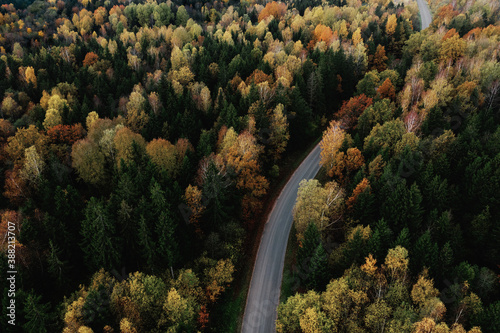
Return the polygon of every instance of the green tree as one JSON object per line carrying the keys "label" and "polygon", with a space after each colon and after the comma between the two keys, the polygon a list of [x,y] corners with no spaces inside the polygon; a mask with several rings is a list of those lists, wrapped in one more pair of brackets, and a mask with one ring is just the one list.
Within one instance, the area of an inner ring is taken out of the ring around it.
{"label": "green tree", "polygon": [[311,258],[310,263],[309,273],[306,281],[306,285],[310,288],[314,288],[315,290],[319,290],[323,289],[326,283],[328,275],[328,256],[322,244],[320,243],[315,250]]}
{"label": "green tree", "polygon": [[367,307],[366,312],[364,319],[366,327],[373,332],[383,332],[387,322],[390,317],[392,312],[392,308],[388,306],[384,300],[380,300],[371,304]]}
{"label": "green tree", "polygon": [[148,224],[144,216],[142,214],[139,219],[138,226],[138,235],[137,233],[139,247],[140,249],[140,254],[143,261],[149,269],[153,269],[155,267],[156,253],[156,244],[152,238],[151,233],[149,229]]}
{"label": "green tree", "polygon": [[44,333],[49,331],[53,316],[50,312],[50,304],[41,302],[42,297],[31,292],[27,294],[27,295],[24,301],[23,308],[25,314],[25,318],[26,322],[22,326],[24,331],[29,332],[37,332]]}
{"label": "green tree", "polygon": [[438,266],[439,250],[438,245],[432,240],[431,235],[428,229],[424,234],[419,237],[414,246],[414,251],[412,252],[413,262],[414,271],[417,271],[425,267],[426,267],[434,274],[438,270]]}
{"label": "green tree", "polygon": [[392,180],[387,182],[382,190],[382,195],[384,198],[381,207],[381,213],[384,218],[393,228],[396,232],[407,226],[412,231],[418,231],[421,225],[423,212],[421,206],[422,198],[418,186],[414,183],[409,189],[406,184],[406,180],[394,180],[398,183],[394,184]]}
{"label": "green tree", "polygon": [[171,10],[171,7],[166,3],[160,3],[160,4],[154,7],[153,13],[153,17],[155,21],[155,25],[159,27],[164,26],[168,26],[173,18],[174,16]]}
{"label": "green tree", "polygon": [[65,277],[67,262],[62,260],[62,252],[50,239],[49,244],[49,253],[47,257],[48,270],[52,277],[60,284],[64,283]]}
{"label": "green tree", "polygon": [[82,248],[86,258],[86,262],[89,267],[94,270],[98,269],[102,267],[107,268],[113,268],[119,259],[120,249],[117,238],[115,240],[115,229],[114,222],[110,217],[106,206],[102,199],[92,197],[87,204],[85,211],[85,218],[82,224],[81,235],[83,239],[82,244]]}
{"label": "green tree", "polygon": [[186,26],[186,24],[189,18],[187,11],[184,6],[179,6],[177,10],[176,17],[176,25],[179,26]]}
{"label": "green tree", "polygon": [[357,94],[359,95],[363,94],[369,97],[375,98],[376,94],[376,89],[379,85],[379,83],[380,79],[376,70],[366,73],[363,79],[359,81],[356,87],[357,89]]}
{"label": "green tree", "polygon": [[315,223],[310,223],[307,227],[304,234],[304,238],[300,245],[298,249],[297,255],[297,259],[300,269],[306,269],[309,264],[312,257],[316,249],[321,242],[321,235]]}
{"label": "green tree", "polygon": [[174,235],[176,226],[166,199],[165,193],[157,182],[153,179],[150,188],[151,209],[153,213],[155,224],[155,229],[158,239],[156,245],[157,257],[160,263],[167,266],[173,271],[173,266],[176,262],[178,257],[177,243]]}
{"label": "green tree", "polygon": [[269,139],[272,149],[274,162],[278,161],[281,155],[285,150],[289,140],[290,136],[288,128],[288,123],[285,115],[284,114],[284,108],[283,104],[278,104],[272,113],[271,118],[271,131]]}

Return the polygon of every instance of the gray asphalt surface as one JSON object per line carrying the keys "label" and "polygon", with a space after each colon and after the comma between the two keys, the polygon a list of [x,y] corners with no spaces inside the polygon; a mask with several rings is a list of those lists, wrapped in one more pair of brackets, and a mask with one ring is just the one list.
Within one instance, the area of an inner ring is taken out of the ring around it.
{"label": "gray asphalt surface", "polygon": [[247,333],[261,332],[266,333],[275,332],[275,322],[277,318],[277,308],[279,301],[285,253],[291,227],[293,220],[292,211],[295,204],[299,184],[301,180],[314,178],[320,169],[320,148],[318,144],[304,160],[296,170],[278,197],[265,225],[257,255],[247,298],[247,302],[243,319],[242,332]]}
{"label": "gray asphalt surface", "polygon": [[428,4],[426,0],[417,0],[417,3],[420,11],[421,23],[421,30],[425,29],[430,25],[432,21],[432,17]]}

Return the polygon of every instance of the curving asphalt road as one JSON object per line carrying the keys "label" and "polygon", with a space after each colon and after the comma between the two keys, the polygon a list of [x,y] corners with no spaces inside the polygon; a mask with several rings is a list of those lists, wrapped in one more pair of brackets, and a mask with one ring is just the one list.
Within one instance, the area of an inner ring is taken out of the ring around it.
{"label": "curving asphalt road", "polygon": [[252,333],[259,332],[266,333],[275,332],[275,324],[277,317],[277,308],[279,301],[285,253],[293,219],[292,212],[296,199],[299,184],[301,180],[314,178],[320,169],[320,148],[318,144],[304,160],[296,170],[285,186],[277,199],[265,225],[256,259],[247,299],[242,328],[242,333]]}
{"label": "curving asphalt road", "polygon": [[432,16],[428,5],[426,0],[417,0],[417,3],[420,11],[421,23],[421,30],[425,29],[431,24],[432,20]]}

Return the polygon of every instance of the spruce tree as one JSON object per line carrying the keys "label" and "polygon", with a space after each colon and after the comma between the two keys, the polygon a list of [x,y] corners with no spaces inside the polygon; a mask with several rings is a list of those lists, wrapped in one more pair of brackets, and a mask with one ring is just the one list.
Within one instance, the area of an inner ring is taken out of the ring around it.
{"label": "spruce tree", "polygon": [[298,250],[297,256],[297,260],[299,267],[304,268],[308,265],[317,247],[321,242],[321,236],[319,231],[315,223],[311,222],[307,227],[304,235],[304,239],[301,245]]}
{"label": "spruce tree", "polygon": [[108,269],[112,268],[118,261],[120,256],[120,252],[119,247],[115,239],[115,229],[114,222],[110,217],[107,208],[102,200],[92,197],[89,201],[85,210],[85,218],[82,224],[81,235],[83,239],[82,244],[82,250],[84,251],[86,262],[91,270],[95,270],[102,267]]}
{"label": "spruce tree", "polygon": [[316,290],[322,290],[326,283],[328,276],[328,256],[322,244],[320,243],[315,250],[310,263],[310,269],[308,277],[306,284],[309,288],[313,288]]}

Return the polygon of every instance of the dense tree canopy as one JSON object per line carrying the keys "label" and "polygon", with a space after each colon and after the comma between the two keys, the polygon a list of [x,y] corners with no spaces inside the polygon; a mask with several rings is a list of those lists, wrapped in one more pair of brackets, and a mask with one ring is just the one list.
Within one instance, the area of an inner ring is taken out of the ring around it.
{"label": "dense tree canopy", "polygon": [[[298,156],[323,133],[321,159],[324,170],[319,179],[301,183],[294,214],[299,249],[297,256],[302,273],[297,294],[280,305],[277,331],[442,331],[497,332],[499,313],[498,265],[500,261],[499,170],[500,122],[499,7],[495,1],[429,1],[435,15],[431,28],[420,32],[418,8],[413,1],[263,1],[237,2],[231,1],[15,0],[0,7],[0,223],[0,237],[4,240],[10,222],[15,224],[18,316],[15,329],[1,320],[0,331],[81,332],[152,332],[237,331],[237,298],[266,203],[291,170],[290,159]],[[3,242],[0,266],[6,272],[8,250]],[[6,281],[1,282],[2,304],[8,304]]]}

